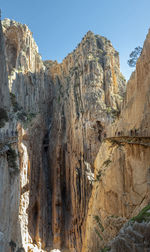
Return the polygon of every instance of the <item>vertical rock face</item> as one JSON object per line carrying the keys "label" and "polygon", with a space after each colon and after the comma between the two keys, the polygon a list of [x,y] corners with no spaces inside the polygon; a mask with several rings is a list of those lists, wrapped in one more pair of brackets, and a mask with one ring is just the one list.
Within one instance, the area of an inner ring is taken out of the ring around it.
{"label": "vertical rock face", "polygon": [[[39,235],[44,242],[45,233],[48,229],[44,228],[44,223],[47,222],[47,193],[45,183],[45,175],[43,172],[43,139],[47,128],[48,118],[49,118],[47,109],[49,105],[48,97],[50,97],[50,85],[47,79],[44,65],[38,53],[37,47],[27,26],[8,20],[3,20],[3,29],[5,44],[0,43],[4,46],[3,55],[4,61],[1,65],[2,68],[7,67],[6,77],[8,72],[7,84],[9,83],[11,106],[7,108],[8,120],[0,129],[0,152],[1,186],[0,190],[1,196],[0,211],[1,215],[0,224],[0,233],[1,231],[0,245],[1,251],[29,251],[36,243],[44,244],[39,238]],[[9,96],[4,87],[4,77],[1,81],[2,92],[9,100]],[[42,222],[38,223],[41,217]],[[43,225],[40,230],[39,225]],[[6,54],[4,58],[4,50]],[[40,205],[45,206],[45,209]]]}
{"label": "vertical rock face", "polygon": [[108,130],[110,136],[118,135],[137,136],[141,136],[145,137],[150,135],[149,128],[149,103],[150,105],[149,96],[149,80],[150,76],[149,72],[150,68],[149,56],[150,52],[150,31],[149,31],[146,38],[141,55],[137,62],[136,67],[136,71],[132,73],[132,74],[127,86],[127,89],[120,117],[118,122],[117,120],[113,127],[109,127]]}
{"label": "vertical rock face", "polygon": [[[91,32],[88,32],[74,52],[68,55],[60,65],[54,62],[44,62],[54,83],[52,91],[53,102],[51,106],[51,128],[49,134],[49,160],[52,194],[52,223],[53,245],[57,248],[66,247],[81,251],[83,235],[84,235],[84,223],[86,216],[88,203],[91,193],[94,169],[93,164],[100,145],[101,140],[105,132],[105,124],[109,121],[114,120],[112,111],[118,112],[125,87],[125,83],[119,71],[119,60],[118,55],[108,40],[104,37],[96,36]],[[111,110],[108,116],[108,110]]]}
{"label": "vertical rock face", "polygon": [[[79,252],[84,251],[88,252],[95,251],[104,246],[115,236],[125,221],[138,213],[139,210],[149,202],[149,179],[150,175],[149,168],[150,159],[149,154],[149,57],[150,43],[148,34],[141,56],[137,63],[137,67],[128,84],[125,98],[122,106],[125,90],[125,81],[119,70],[119,58],[110,41],[89,31],[75,50],[66,57],[61,64],[50,61],[42,62],[37,46],[28,27],[6,18],[3,22],[3,32],[0,24],[0,54],[1,66],[0,71],[1,111],[4,117],[0,123],[0,243],[0,252],[39,251],[49,251],[53,249],[62,249]],[[113,246],[118,247],[117,239]],[[111,124],[116,119],[112,127]]]}
{"label": "vertical rock face", "polygon": [[[37,47],[27,26],[5,19],[3,23],[3,29],[5,40],[6,59],[11,102],[9,113],[9,122],[0,130],[3,140],[1,146],[1,167],[4,181],[1,190],[3,202],[1,212],[7,212],[7,218],[1,217],[2,226],[1,230],[2,252],[17,250],[33,251],[37,248],[46,251],[55,248],[68,248],[73,251],[81,251],[84,233],[88,202],[90,197],[94,176],[94,160],[98,152],[101,141],[106,134],[105,129],[107,123],[112,122],[119,111],[125,89],[125,82],[119,70],[119,56],[107,39],[88,32],[75,50],[65,58],[62,63],[47,61],[43,64],[39,55]],[[13,158],[18,162],[19,171],[18,175],[12,175],[11,164],[8,157],[15,150],[18,157]],[[7,190],[9,200],[4,196]],[[15,134],[16,143],[12,141]],[[14,133],[17,129],[18,135]]]}
{"label": "vertical rock face", "polygon": [[[112,238],[116,236],[123,224],[125,222],[132,217],[138,214],[138,213],[149,201],[149,177],[148,179],[150,157],[149,154],[149,140],[147,140],[147,144],[144,140],[137,139],[132,142],[131,138],[126,139],[120,138],[113,138],[104,142],[101,147],[95,161],[95,182],[90,200],[86,226],[86,235],[83,243],[84,245],[83,251],[97,251],[106,245]],[[100,229],[99,223],[104,227]],[[102,239],[98,238],[99,233]]]}
{"label": "vertical rock face", "polygon": [[[142,53],[137,62],[136,69],[127,85],[127,90],[120,116],[113,126],[109,125],[106,130],[107,132],[107,139],[102,143],[95,161],[95,177],[97,181],[94,185],[91,198],[90,198],[88,214],[86,224],[86,232],[83,249],[82,251],[95,251],[105,246],[112,238],[116,236],[120,228],[126,220],[138,214],[139,211],[150,202],[150,189],[149,185],[150,181],[150,171],[149,166],[150,160],[149,151],[150,153],[149,120],[149,66],[150,32],[149,32],[143,47]],[[118,237],[112,245],[112,251],[133,251],[138,251],[137,244],[131,241],[136,231],[138,236],[134,236],[135,241],[139,242],[137,237],[141,236],[140,225],[134,225],[133,227],[129,226],[126,230],[124,235],[121,231]],[[147,243],[147,237],[145,231],[142,235],[143,242],[139,246],[144,252],[144,246],[150,247],[144,244],[144,238]],[[147,224],[143,224],[145,227],[147,230]],[[128,240],[129,233],[131,236]]]}
{"label": "vertical rock face", "polygon": [[37,113],[45,108],[44,104],[47,103],[48,95],[49,95],[47,83],[46,79],[45,68],[41,59],[41,57],[38,52],[38,48],[32,36],[31,32],[26,25],[23,25],[14,21],[6,19],[2,22],[3,26],[3,30],[5,39],[6,57],[7,66],[10,92],[15,95],[16,102],[18,103],[18,107],[23,109],[23,111],[33,113]]}
{"label": "vertical rock face", "polygon": [[1,21],[0,24],[0,60],[1,64],[0,71],[0,108],[6,107],[6,109],[9,105],[9,95],[8,82],[6,66],[5,52],[4,39],[3,35]]}

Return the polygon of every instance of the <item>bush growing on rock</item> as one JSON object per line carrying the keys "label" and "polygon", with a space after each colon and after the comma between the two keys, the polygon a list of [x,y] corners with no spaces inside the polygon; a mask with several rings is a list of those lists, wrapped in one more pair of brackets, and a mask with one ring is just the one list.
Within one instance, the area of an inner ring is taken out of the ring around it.
{"label": "bush growing on rock", "polygon": [[5,109],[1,108],[0,109],[0,128],[3,127],[4,127],[6,121],[7,122],[8,121],[8,117],[7,112]]}
{"label": "bush growing on rock", "polygon": [[7,159],[9,168],[14,172],[18,172],[19,170],[16,162],[17,160],[17,155],[15,150],[13,149],[12,149],[11,145],[8,145],[9,149],[7,152]]}
{"label": "bush growing on rock", "polygon": [[139,46],[137,47],[133,50],[129,56],[130,57],[128,61],[127,62],[130,67],[135,67],[136,65],[137,60],[141,54],[142,50],[142,47]]}

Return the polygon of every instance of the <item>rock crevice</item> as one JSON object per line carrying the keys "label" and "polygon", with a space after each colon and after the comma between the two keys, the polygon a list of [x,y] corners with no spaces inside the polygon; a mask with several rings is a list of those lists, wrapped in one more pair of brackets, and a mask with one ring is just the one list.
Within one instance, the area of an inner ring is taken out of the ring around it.
{"label": "rock crevice", "polygon": [[[129,108],[134,114],[136,103],[142,114],[141,104],[136,97],[131,98],[129,92],[135,89],[138,96],[139,79],[144,81],[143,98],[148,90],[148,79],[140,69],[144,69],[143,61],[145,60],[148,69],[147,53],[149,49],[149,34],[145,43],[141,58],[137,63],[137,70],[129,82],[125,99],[122,106],[126,87],[125,80],[120,72],[119,57],[118,53],[113,47],[110,41],[104,37],[94,34],[89,30],[75,50],[71,53],[59,64],[55,61],[47,61],[43,62],[38,52],[37,46],[28,27],[17,22],[6,19],[0,25],[0,56],[2,69],[0,69],[1,99],[0,107],[7,110],[8,118],[0,129],[0,157],[0,171],[2,175],[0,179],[0,213],[5,213],[0,216],[0,240],[1,252],[38,251],[49,251],[53,249],[64,249],[72,252],[93,251],[104,245],[115,236],[125,221],[147,203],[148,192],[146,179],[146,175],[149,164],[149,137],[144,133],[148,128],[148,108],[149,104],[147,95],[144,107],[146,111],[142,117],[131,118]],[[12,168],[8,159],[8,151],[17,154],[12,155],[14,159],[12,163],[17,172],[12,175]],[[142,131],[142,135],[138,135],[138,128]],[[132,127],[127,127],[131,120]],[[132,134],[128,135],[127,132],[132,130]],[[102,238],[99,242],[97,235]]]}

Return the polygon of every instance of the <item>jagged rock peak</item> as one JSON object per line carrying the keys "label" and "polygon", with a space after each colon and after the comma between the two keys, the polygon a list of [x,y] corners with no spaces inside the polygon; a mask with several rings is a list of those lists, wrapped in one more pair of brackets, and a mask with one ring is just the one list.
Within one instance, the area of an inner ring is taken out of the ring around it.
{"label": "jagged rock peak", "polygon": [[[34,72],[37,67],[39,70],[44,68],[41,58],[41,57],[38,52],[38,47],[33,37],[32,33],[29,29],[27,25],[23,24],[20,23],[13,20],[8,19],[4,19],[2,22],[2,26],[5,39],[6,57],[7,64],[8,68],[8,74],[10,75],[12,72],[12,70],[17,69],[25,72],[29,71]],[[34,59],[36,56],[36,62]]]}
{"label": "jagged rock peak", "polygon": [[3,27],[8,29],[8,27],[16,26],[17,27],[24,28],[24,31],[28,30],[31,34],[32,34],[32,33],[26,24],[23,24],[14,20],[13,20],[6,18],[3,20],[2,21],[2,25]]}
{"label": "jagged rock peak", "polygon": [[83,54],[87,55],[88,58],[88,54],[92,53],[95,56],[93,57],[98,57],[98,55],[104,56],[106,53],[107,52],[111,55],[115,55],[118,59],[118,64],[120,68],[119,59],[119,54],[113,47],[110,40],[109,41],[106,37],[99,35],[95,34],[91,31],[88,31],[82,39],[80,43],[78,43],[75,49],[65,57],[63,61],[65,61],[71,55],[75,56],[78,52],[82,50],[83,52]]}
{"label": "jagged rock peak", "polygon": [[[94,180],[94,161],[99,149],[102,140],[106,134],[105,128],[107,123],[113,121],[121,105],[125,84],[119,69],[119,58],[115,50],[105,38],[88,32],[80,44],[61,64],[51,61],[44,63],[49,65],[46,70],[38,53],[31,32],[25,26],[13,21],[5,21],[3,27],[5,40],[6,58],[9,76],[9,85],[11,93],[12,113],[13,120],[5,126],[4,132],[12,128],[15,133],[18,129],[18,144],[11,146],[22,155],[18,155],[18,164],[20,171],[20,178],[12,183],[8,183],[10,177],[7,158],[4,154],[0,168],[0,173],[5,175],[0,178],[0,186],[2,185],[2,194],[3,204],[0,204],[0,210],[3,209],[6,217],[5,221],[0,220],[3,224],[1,230],[4,236],[3,243],[5,247],[2,251],[8,251],[9,242],[16,244],[16,250],[23,246],[26,252],[36,246],[41,250],[50,251],[51,248],[70,248],[74,251],[80,252],[85,231],[85,223],[89,200]],[[10,192],[15,192],[14,201],[10,200],[11,196]],[[3,177],[7,178],[6,183],[1,183]],[[9,226],[9,234],[5,228]],[[15,227],[12,223],[19,223]],[[14,211],[16,217],[12,217]],[[7,198],[5,193],[7,190]]]}

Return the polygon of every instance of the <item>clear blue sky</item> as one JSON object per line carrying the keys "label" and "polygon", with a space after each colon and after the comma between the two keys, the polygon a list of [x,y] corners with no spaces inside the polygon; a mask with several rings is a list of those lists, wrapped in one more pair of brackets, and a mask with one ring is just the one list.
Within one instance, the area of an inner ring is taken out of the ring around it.
{"label": "clear blue sky", "polygon": [[13,19],[19,22],[27,24],[32,32],[35,40],[39,48],[39,51],[43,59],[58,60],[60,63],[64,57],[75,48],[87,31],[90,30],[97,34],[105,36],[111,41],[115,49],[119,51],[120,57],[121,70],[125,77],[128,79],[133,69],[128,67],[127,60],[130,53],[136,46],[142,46],[149,28],[150,26],[150,0],[73,0],[20,0],[1,0],[0,7],[2,10],[2,19],[7,18]]}

